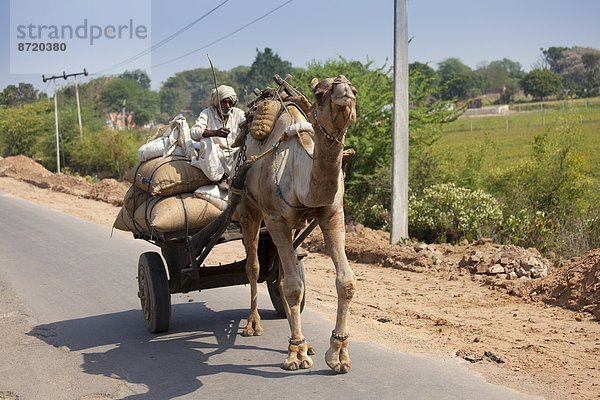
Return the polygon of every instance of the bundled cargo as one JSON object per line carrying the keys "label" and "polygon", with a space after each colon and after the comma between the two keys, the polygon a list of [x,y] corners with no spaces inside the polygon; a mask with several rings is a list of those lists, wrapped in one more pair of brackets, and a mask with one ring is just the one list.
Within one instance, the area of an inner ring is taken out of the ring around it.
{"label": "bundled cargo", "polygon": [[155,136],[149,141],[138,149],[138,160],[142,162],[158,157],[177,156],[181,156],[191,160],[196,155],[193,142],[190,135],[190,130],[185,118],[183,115],[177,115],[169,124],[166,130],[159,130]]}
{"label": "bundled cargo", "polygon": [[210,184],[211,182],[201,170],[191,165],[189,159],[179,156],[171,156],[167,157],[161,157],[152,159],[141,163],[136,170],[134,179],[134,184],[137,188],[146,192],[153,196],[168,196],[181,193],[194,192],[198,187]]}
{"label": "bundled cargo", "polygon": [[[214,183],[206,176],[202,170],[192,165],[190,160],[194,158],[194,142],[190,139],[189,128],[183,116],[177,116],[166,131],[159,131],[154,138],[138,150],[138,158],[141,162],[135,170],[133,184],[125,195],[122,207],[113,225],[117,229],[132,232],[143,237],[153,237],[161,233],[184,231],[203,228],[220,215],[222,210],[227,203],[216,198],[221,196],[226,199],[227,193],[219,190]],[[217,188],[201,196],[195,196],[194,192],[200,187]]]}
{"label": "bundled cargo", "polygon": [[125,206],[121,209],[114,224],[116,229],[153,236],[156,232],[170,232],[191,230],[202,228],[207,225],[220,215],[221,211],[206,200],[195,197],[193,193],[185,193],[166,197],[161,196],[149,197],[133,211]]}

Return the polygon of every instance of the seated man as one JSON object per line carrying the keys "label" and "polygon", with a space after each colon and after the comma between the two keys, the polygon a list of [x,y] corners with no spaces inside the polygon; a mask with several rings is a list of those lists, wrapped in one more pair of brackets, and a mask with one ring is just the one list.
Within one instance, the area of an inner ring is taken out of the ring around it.
{"label": "seated man", "polygon": [[235,106],[237,102],[237,94],[231,86],[220,85],[217,89],[213,89],[211,95],[211,106],[203,110],[190,130],[191,138],[197,142],[198,158],[192,161],[193,165],[201,169],[210,180],[217,182],[230,175],[233,167],[235,153],[233,148],[231,147],[239,133],[239,126],[244,120],[244,112]]}

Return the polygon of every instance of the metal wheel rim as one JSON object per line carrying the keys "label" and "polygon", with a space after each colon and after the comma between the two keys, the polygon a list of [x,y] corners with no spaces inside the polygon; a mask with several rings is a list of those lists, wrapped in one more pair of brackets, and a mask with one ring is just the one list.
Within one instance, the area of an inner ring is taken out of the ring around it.
{"label": "metal wheel rim", "polygon": [[146,295],[149,290],[148,283],[144,273],[143,274],[143,270],[139,278],[139,286],[141,307],[143,312],[144,318],[145,321],[149,321],[150,315],[150,306],[148,303]]}

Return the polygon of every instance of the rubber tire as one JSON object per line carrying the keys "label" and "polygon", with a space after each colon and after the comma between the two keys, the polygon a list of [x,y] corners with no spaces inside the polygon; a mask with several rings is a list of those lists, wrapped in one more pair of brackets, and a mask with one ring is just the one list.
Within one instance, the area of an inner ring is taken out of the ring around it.
{"label": "rubber tire", "polygon": [[140,255],[138,267],[138,285],[139,289],[138,296],[140,300],[144,321],[149,332],[154,333],[167,332],[170,324],[171,304],[171,300],[168,285],[168,280],[163,261],[159,253],[155,252],[145,252]]}
{"label": "rubber tire", "polygon": [[[278,279],[271,281],[267,281],[267,285],[269,296],[275,310],[280,317],[284,318],[288,317],[286,315],[278,285],[279,275],[278,273]],[[304,309],[305,305],[306,295],[306,289],[304,273],[304,269],[303,260],[298,260],[296,265],[299,270],[302,282],[303,282],[303,295],[302,300],[300,306],[300,312],[302,313]],[[280,265],[280,261],[279,256],[276,256],[274,262],[273,268],[276,268],[279,272]]]}

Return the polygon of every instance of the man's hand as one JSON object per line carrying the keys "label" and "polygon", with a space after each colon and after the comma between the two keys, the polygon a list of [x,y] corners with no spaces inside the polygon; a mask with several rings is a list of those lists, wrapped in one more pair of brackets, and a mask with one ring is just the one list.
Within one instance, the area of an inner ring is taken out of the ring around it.
{"label": "man's hand", "polygon": [[216,130],[210,130],[206,129],[203,133],[203,137],[207,138],[210,137],[220,137],[225,138],[229,135],[230,131],[230,129],[226,127],[222,127]]}
{"label": "man's hand", "polygon": [[230,129],[225,127],[220,127],[216,132],[216,136],[225,138],[229,135],[230,131]]}

